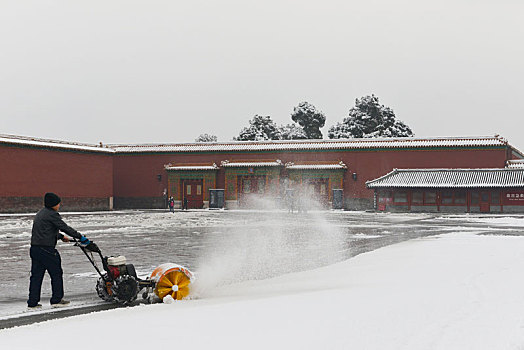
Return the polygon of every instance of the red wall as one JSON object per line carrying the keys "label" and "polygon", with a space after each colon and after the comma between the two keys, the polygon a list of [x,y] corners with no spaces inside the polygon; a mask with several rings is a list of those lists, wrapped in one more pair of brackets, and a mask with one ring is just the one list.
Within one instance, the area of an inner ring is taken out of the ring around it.
{"label": "red wall", "polygon": [[502,204],[505,205],[524,205],[524,190],[519,189],[515,189],[513,190],[508,190],[503,192],[502,195]]}
{"label": "red wall", "polygon": [[[335,161],[342,160],[348,167],[344,181],[344,192],[346,197],[363,198],[372,198],[374,192],[365,188],[365,182],[386,174],[394,168],[504,168],[507,155],[506,148],[491,150],[402,150],[368,151],[322,152],[259,153],[183,154],[176,153],[168,154],[131,154],[114,156],[114,197],[161,197],[163,189],[167,187],[167,178],[164,165],[170,163],[204,163],[209,164],[215,162],[218,166],[222,160],[270,160],[281,159],[284,163],[292,161]],[[217,188],[224,188],[224,172],[222,168],[218,173]],[[357,173],[357,181],[353,180],[352,173]],[[157,181],[157,173],[162,175],[161,181]]]}
{"label": "red wall", "polygon": [[[214,161],[219,166],[221,161],[227,159],[223,155],[215,154],[151,154],[145,155],[130,154],[126,155],[118,155],[114,156],[114,197],[161,197],[163,189],[167,187],[167,174],[163,166],[169,163],[198,163],[211,165]],[[218,174],[217,186],[224,186],[224,181],[223,174]],[[159,173],[162,177],[160,182],[156,177]]]}
{"label": "red wall", "polygon": [[[344,193],[347,198],[372,198],[374,192],[365,188],[365,182],[386,174],[394,168],[503,168],[508,157],[512,157],[512,152],[506,148],[478,150],[468,149],[421,150],[329,151],[254,153],[201,153],[183,154],[179,153],[163,154],[117,154],[60,150],[31,147],[17,147],[3,144],[0,148],[0,198],[29,197],[40,197],[46,192],[53,191],[64,197],[89,198],[127,197],[132,198],[148,197],[161,198],[163,189],[167,187],[167,174],[163,166],[168,163],[181,164],[198,163],[203,164],[220,163],[224,160],[270,160],[281,159],[283,163],[305,161],[343,161],[348,167],[344,180]],[[217,171],[217,188],[225,188],[224,168]],[[357,173],[357,182],[352,177],[353,173]],[[159,173],[162,180],[156,179]]]}
{"label": "red wall", "polygon": [[[378,151],[360,152],[347,156],[348,171],[345,184],[352,183],[355,185],[345,186],[345,194],[351,197],[362,198],[371,198],[374,192],[368,189],[364,186],[366,181],[375,179],[391,171],[396,168],[505,168],[506,152],[503,148],[498,150],[422,150],[404,151],[400,150],[390,151]],[[357,172],[357,182],[350,179],[350,173]]]}
{"label": "red wall", "polygon": [[0,197],[40,197],[46,192],[55,192],[62,197],[74,197],[107,198],[113,196],[113,161],[112,154],[86,153],[35,148],[27,148],[6,146],[2,145],[0,149]]}

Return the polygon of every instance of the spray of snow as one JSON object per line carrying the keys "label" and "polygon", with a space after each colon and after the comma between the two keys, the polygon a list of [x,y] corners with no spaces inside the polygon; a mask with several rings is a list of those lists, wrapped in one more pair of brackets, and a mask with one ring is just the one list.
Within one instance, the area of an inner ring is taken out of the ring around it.
{"label": "spray of snow", "polygon": [[[258,280],[273,277],[291,272],[307,270],[333,263],[341,260],[346,246],[341,228],[328,222],[324,215],[324,211],[309,211],[300,213],[290,213],[283,211],[274,211],[269,220],[263,218],[259,224],[242,226],[220,233],[220,239],[212,238],[216,242],[221,242],[211,246],[205,250],[201,256],[197,271],[197,279],[192,288],[192,297],[212,297],[214,288],[220,286],[250,280]],[[266,210],[278,207],[279,203],[267,198],[256,200],[256,207]],[[253,211],[253,215],[257,215],[257,211]],[[310,208],[315,206],[310,204]]]}

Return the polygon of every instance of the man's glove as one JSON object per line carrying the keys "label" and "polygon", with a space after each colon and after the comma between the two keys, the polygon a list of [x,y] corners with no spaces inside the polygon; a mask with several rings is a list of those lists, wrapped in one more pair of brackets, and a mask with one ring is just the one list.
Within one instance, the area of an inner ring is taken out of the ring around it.
{"label": "man's glove", "polygon": [[80,246],[84,248],[88,246],[90,244],[90,240],[87,237],[83,236],[80,239]]}

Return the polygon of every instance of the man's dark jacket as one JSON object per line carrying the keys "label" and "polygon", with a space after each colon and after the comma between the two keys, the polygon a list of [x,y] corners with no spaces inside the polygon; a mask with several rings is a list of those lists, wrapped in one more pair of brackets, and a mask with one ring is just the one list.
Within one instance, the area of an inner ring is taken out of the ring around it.
{"label": "man's dark jacket", "polygon": [[79,239],[81,238],[81,234],[66,224],[62,219],[59,213],[51,208],[44,207],[36,215],[33,224],[32,230],[31,245],[34,246],[40,246],[55,247],[58,239],[60,239],[64,236],[58,232],[60,231],[64,232],[70,236]]}

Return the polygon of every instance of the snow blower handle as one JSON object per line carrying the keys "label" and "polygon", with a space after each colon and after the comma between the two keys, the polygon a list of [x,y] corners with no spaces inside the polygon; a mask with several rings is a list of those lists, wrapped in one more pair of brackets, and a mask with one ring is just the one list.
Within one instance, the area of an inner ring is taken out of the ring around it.
{"label": "snow blower handle", "polygon": [[88,239],[84,236],[82,236],[79,242],[74,237],[73,240],[75,243],[75,245],[77,245],[84,249],[97,253],[99,253],[101,252],[98,246],[93,242]]}
{"label": "snow blower handle", "polygon": [[[92,256],[92,252],[98,253],[102,262],[105,271],[107,271],[107,265],[98,246],[93,242],[88,240],[83,235],[82,237],[86,239],[89,243],[85,246],[79,241],[74,238],[73,239],[74,244],[79,247],[85,255],[89,261],[93,266],[102,279],[102,280],[107,282],[107,277],[105,277],[97,266]],[[91,254],[88,254],[87,250],[91,252]]]}

